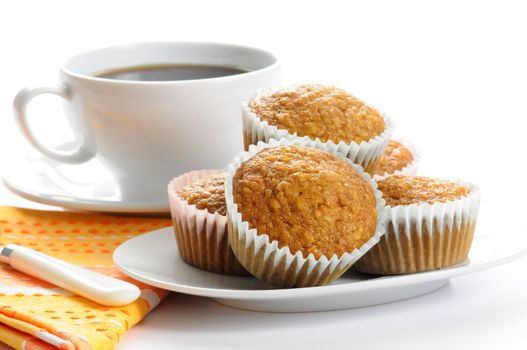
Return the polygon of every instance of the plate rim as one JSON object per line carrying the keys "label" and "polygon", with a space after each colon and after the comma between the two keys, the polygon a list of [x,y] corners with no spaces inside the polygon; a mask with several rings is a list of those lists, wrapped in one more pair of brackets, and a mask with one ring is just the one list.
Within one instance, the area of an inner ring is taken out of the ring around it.
{"label": "plate rim", "polygon": [[[247,300],[262,299],[279,299],[306,296],[314,297],[340,294],[344,292],[348,293],[364,291],[372,288],[377,289],[398,287],[444,280],[484,270],[504,264],[527,255],[527,246],[512,254],[503,253],[495,256],[491,260],[474,265],[457,265],[452,267],[431,271],[404,275],[384,276],[352,283],[333,284],[325,286],[297,288],[284,289],[248,290],[198,287],[175,283],[169,283],[144,276],[119,262],[118,256],[126,249],[126,245],[134,240],[144,238],[148,235],[173,235],[173,228],[171,226],[146,233],[133,238],[123,243],[114,251],[112,258],[115,264],[122,272],[139,281],[156,287],[186,294],[213,298]],[[474,238],[483,239],[494,236],[492,234]],[[512,234],[521,230],[515,230],[508,234]],[[174,239],[174,248],[176,244]]]}

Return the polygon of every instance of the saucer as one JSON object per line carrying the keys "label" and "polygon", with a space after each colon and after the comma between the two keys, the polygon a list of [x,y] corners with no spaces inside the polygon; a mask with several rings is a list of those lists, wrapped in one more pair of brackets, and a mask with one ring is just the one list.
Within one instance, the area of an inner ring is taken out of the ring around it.
{"label": "saucer", "polygon": [[[468,259],[462,263],[453,267],[420,273],[379,277],[351,272],[346,273],[333,283],[327,286],[289,289],[276,289],[253,277],[230,276],[203,271],[185,263],[179,255],[172,227],[169,227],[138,236],[125,242],[116,249],[113,256],[114,262],[124,273],[137,280],[158,287],[182,293],[212,298],[221,304],[246,310],[272,312],[304,312],[346,309],[387,303],[410,298],[434,291],[448,284],[451,278],[483,270],[509,262],[527,254],[527,229],[509,233],[500,232],[495,234],[475,237]],[[492,281],[487,282],[492,288]]]}
{"label": "saucer", "polygon": [[[93,159],[81,164],[67,164],[54,161],[40,154],[31,154],[22,160],[9,165],[8,169],[3,175],[3,181],[6,187],[17,195],[36,202],[78,210],[123,213],[165,213],[169,212],[168,198],[153,197],[147,190],[140,200],[126,200],[126,196],[113,176],[99,161]],[[57,147],[61,150],[67,150],[72,147],[68,144]]]}

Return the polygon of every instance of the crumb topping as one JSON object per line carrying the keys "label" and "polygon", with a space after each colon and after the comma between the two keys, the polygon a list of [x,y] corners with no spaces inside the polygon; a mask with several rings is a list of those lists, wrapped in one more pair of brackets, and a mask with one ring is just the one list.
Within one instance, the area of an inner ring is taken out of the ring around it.
{"label": "crumb topping", "polygon": [[257,114],[261,120],[266,121],[270,124],[301,136],[307,136],[314,139],[318,138],[325,143],[330,140],[336,143],[343,141],[347,143],[366,141],[382,133],[385,129],[384,119],[378,111],[340,88],[311,84],[293,87],[281,89],[259,97],[250,102],[249,106],[253,112]]}
{"label": "crumb topping", "polygon": [[248,221],[251,228],[256,228],[259,234],[268,234],[271,240],[277,240],[279,247],[288,246],[293,255],[300,250],[306,258],[311,252],[317,259],[322,255],[330,257],[334,254],[341,255],[361,246],[375,233],[377,216],[376,201],[372,187],[347,163],[334,155],[317,149],[293,146],[282,146],[263,150],[242,164],[235,173],[233,180],[233,189],[234,201],[237,205],[244,221]]}
{"label": "crumb topping", "polygon": [[418,176],[394,175],[378,182],[379,189],[383,194],[387,206],[392,206],[426,203],[432,204],[440,202],[441,203],[458,199],[469,195],[470,189],[467,187],[454,182],[426,177]]}
{"label": "crumb topping", "polygon": [[182,199],[187,201],[191,205],[195,205],[199,209],[206,210],[212,214],[216,212],[221,215],[227,215],[224,188],[225,172],[204,177],[184,187],[179,191],[177,193]]}
{"label": "crumb topping", "polygon": [[377,175],[392,174],[396,171],[402,169],[412,162],[414,158],[411,152],[403,145],[399,142],[394,140],[390,140],[388,145],[386,149],[379,159],[374,172]]}

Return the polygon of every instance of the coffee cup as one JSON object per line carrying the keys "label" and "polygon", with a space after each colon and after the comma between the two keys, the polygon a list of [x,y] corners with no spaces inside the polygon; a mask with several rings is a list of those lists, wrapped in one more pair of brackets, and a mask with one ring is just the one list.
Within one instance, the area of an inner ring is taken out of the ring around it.
{"label": "coffee cup", "polygon": [[[60,70],[59,84],[47,87],[28,87],[21,90],[14,100],[15,118],[26,139],[44,155],[56,161],[68,163],[83,163],[95,157],[112,172],[119,185],[123,200],[140,201],[148,192],[148,197],[165,198],[167,184],[171,178],[190,170],[206,168],[223,168],[242,148],[241,101],[253,91],[279,84],[280,64],[271,53],[255,48],[217,43],[183,42],[163,42],[138,44],[105,48],[81,54],[70,59]],[[26,110],[30,100],[41,94],[55,94],[63,99],[65,113],[76,140],[76,146],[70,153],[45,147],[35,136],[28,122]],[[193,75],[189,73],[182,79],[167,74],[177,68],[216,69],[215,75]],[[141,74],[126,74],[119,76],[116,72],[135,70]],[[140,76],[144,71],[155,74],[148,77]],[[221,69],[231,70],[223,75]]]}

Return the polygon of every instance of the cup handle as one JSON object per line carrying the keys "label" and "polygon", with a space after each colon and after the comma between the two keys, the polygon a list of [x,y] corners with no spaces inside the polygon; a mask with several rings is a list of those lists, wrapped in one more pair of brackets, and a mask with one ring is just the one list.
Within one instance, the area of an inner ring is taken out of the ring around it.
{"label": "cup handle", "polygon": [[29,103],[33,98],[39,95],[48,93],[57,95],[67,101],[71,101],[71,94],[69,88],[65,85],[58,85],[54,87],[27,87],[21,90],[16,96],[13,103],[14,111],[14,116],[21,131],[30,144],[43,154],[52,159],[62,162],[75,164],[87,161],[93,157],[94,153],[86,143],[78,141],[78,146],[74,151],[62,152],[51,149],[43,145],[34,135],[28,123],[26,110]]}

